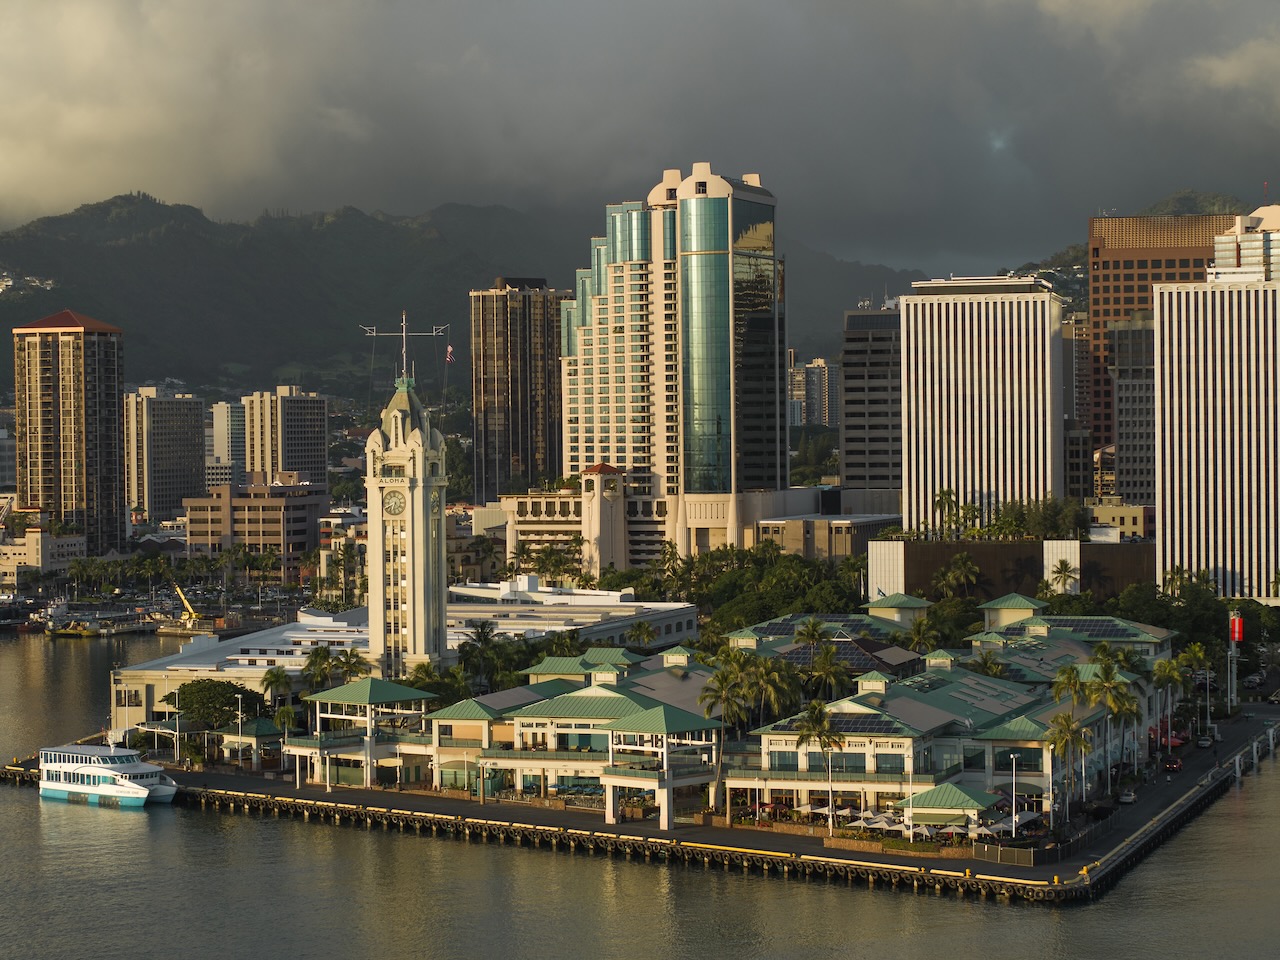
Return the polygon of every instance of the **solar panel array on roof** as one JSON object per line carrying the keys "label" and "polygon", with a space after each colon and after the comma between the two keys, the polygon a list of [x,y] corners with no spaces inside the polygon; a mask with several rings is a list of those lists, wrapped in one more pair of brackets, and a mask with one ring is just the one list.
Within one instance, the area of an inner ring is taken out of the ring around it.
{"label": "solar panel array on roof", "polygon": [[[835,647],[837,659],[855,672],[866,672],[880,668],[882,664],[862,650],[858,645],[847,640],[832,639],[826,642]],[[804,644],[799,644],[780,655],[783,659],[802,670],[811,666],[819,652],[820,648]]]}
{"label": "solar panel array on roof", "polygon": [[[842,633],[847,637],[852,638],[865,631],[874,638],[881,639],[893,636],[897,631],[892,630],[876,619],[865,615],[849,614],[830,614],[815,617],[832,633]],[[811,619],[815,619],[814,615],[797,613],[788,615],[751,627],[751,631],[762,637],[781,637],[794,636],[801,625]]]}
{"label": "solar panel array on roof", "polygon": [[[895,734],[903,728],[898,722],[880,716],[857,714],[845,714],[831,713],[830,720],[832,730],[842,734]],[[798,718],[793,718],[775,729],[787,731],[794,731]]]}

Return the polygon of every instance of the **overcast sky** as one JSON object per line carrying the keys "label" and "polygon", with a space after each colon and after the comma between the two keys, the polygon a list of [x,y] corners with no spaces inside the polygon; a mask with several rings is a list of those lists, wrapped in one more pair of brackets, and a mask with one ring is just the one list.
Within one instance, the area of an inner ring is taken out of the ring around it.
{"label": "overcast sky", "polygon": [[800,242],[846,258],[957,273],[1015,265],[1083,240],[1089,217],[1104,209],[1130,213],[1182,187],[1228,192],[1261,204],[1263,180],[1280,181],[1280,15],[1274,0],[644,0],[341,2],[334,0],[42,0],[0,3],[0,227],[138,189],[223,219],[250,219],[265,208],[304,212],[344,206],[414,215],[446,202],[597,211],[608,201],[642,199],[665,169],[708,159],[719,173],[757,172],[778,198],[781,243]]}

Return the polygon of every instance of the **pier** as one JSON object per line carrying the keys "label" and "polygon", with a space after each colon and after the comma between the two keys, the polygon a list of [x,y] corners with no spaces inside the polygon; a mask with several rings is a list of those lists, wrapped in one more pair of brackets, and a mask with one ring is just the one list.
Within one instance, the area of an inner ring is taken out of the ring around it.
{"label": "pier", "polygon": [[[598,813],[573,809],[556,810],[498,801],[476,802],[427,792],[338,788],[332,793],[315,784],[298,789],[286,780],[265,780],[255,776],[169,770],[182,786],[176,802],[210,812],[245,816],[298,818],[321,825],[394,832],[466,842],[529,847],[567,855],[610,856],[689,869],[738,871],[785,879],[838,883],[852,887],[883,887],[913,893],[1061,904],[1093,900],[1115,885],[1126,873],[1274,754],[1278,728],[1254,722],[1235,725],[1224,763],[1212,763],[1209,754],[1193,756],[1188,771],[1151,788],[1163,792],[1158,806],[1120,808],[1092,843],[1052,864],[1018,866],[977,859],[921,858],[900,850],[878,854],[854,854],[824,846],[824,830],[812,836],[783,835],[749,829],[684,825],[673,831],[660,831],[654,821],[636,821],[604,829]],[[28,761],[4,766],[0,778],[14,785],[35,785],[39,778]]]}

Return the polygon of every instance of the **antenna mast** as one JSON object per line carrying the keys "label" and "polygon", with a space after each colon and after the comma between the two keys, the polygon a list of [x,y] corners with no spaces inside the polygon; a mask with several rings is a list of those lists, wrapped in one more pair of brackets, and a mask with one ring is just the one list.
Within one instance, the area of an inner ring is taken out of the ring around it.
{"label": "antenna mast", "polygon": [[407,326],[407,311],[402,311],[402,315],[399,333],[389,332],[379,332],[376,326],[368,326],[360,325],[366,336],[379,337],[398,336],[401,340],[401,360],[400,377],[409,378],[409,371],[407,357],[407,346],[408,338],[412,336],[423,337],[436,337],[446,335],[449,330],[449,324],[433,326],[429,332],[409,333]]}

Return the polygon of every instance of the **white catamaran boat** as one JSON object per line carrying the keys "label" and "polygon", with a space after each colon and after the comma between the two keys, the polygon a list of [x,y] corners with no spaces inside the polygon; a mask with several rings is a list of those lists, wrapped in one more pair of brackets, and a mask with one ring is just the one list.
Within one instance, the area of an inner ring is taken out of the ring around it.
{"label": "white catamaran boat", "polygon": [[178,786],[159,766],[141,761],[138,750],[92,745],[69,744],[62,746],[41,749],[39,753],[39,796],[90,804],[125,807],[141,806],[148,802],[170,803]]}

